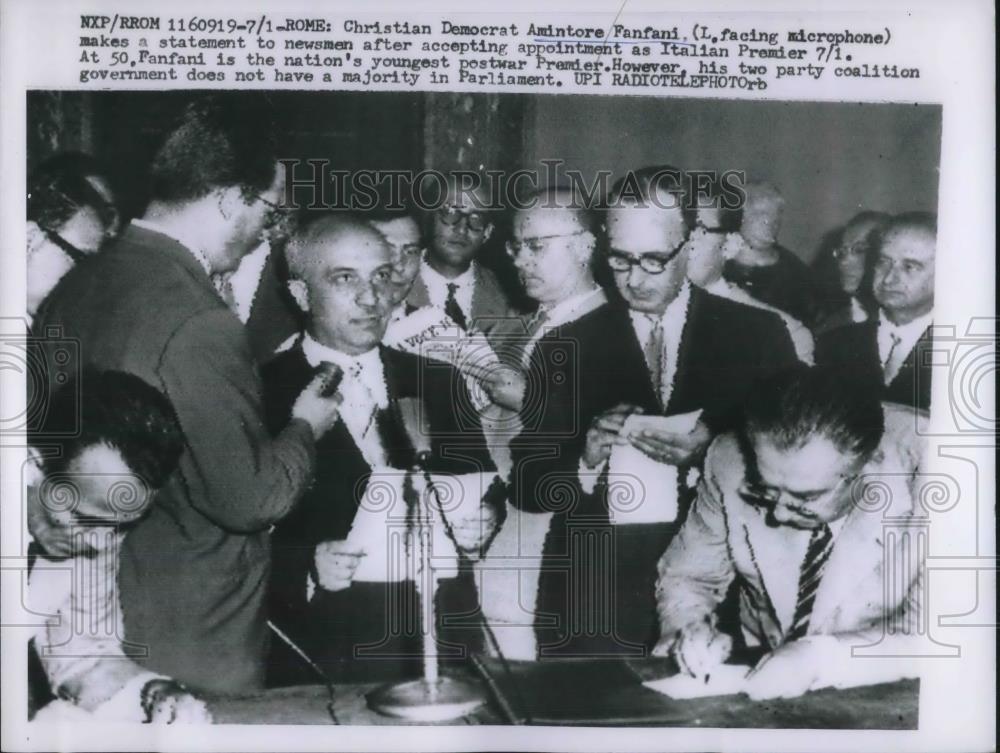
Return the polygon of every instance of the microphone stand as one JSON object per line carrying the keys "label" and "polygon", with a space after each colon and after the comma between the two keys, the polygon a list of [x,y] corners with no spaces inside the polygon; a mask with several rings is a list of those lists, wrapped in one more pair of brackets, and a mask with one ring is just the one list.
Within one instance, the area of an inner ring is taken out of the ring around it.
{"label": "microphone stand", "polygon": [[432,562],[433,511],[431,505],[431,499],[458,554],[458,547],[443,510],[429,470],[431,452],[428,427],[419,400],[415,398],[401,398],[397,403],[403,426],[415,449],[414,463],[407,475],[416,498],[409,519],[409,540],[417,544],[417,571],[415,579],[420,597],[423,651],[423,675],[420,679],[385,685],[371,692],[366,698],[369,707],[384,715],[420,722],[443,722],[466,716],[484,704],[486,699],[480,686],[465,679],[440,675],[436,643],[437,610],[435,597],[437,581]]}

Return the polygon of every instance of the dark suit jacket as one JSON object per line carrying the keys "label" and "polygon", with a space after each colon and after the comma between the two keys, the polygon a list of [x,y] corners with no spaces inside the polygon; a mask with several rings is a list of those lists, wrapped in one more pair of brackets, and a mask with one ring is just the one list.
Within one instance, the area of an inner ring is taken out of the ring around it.
{"label": "dark suit jacket", "polygon": [[264,424],[258,379],[243,326],[220,298],[202,267],[186,247],[163,235],[131,225],[114,246],[80,263],[60,281],[37,320],[39,327],[62,326],[66,337],[78,339],[81,359],[93,367],[131,372],[164,392],[176,410],[187,444],[177,471],[161,491],[147,516],[125,538],[120,562],[119,582],[126,640],[148,647],[147,666],[201,690],[235,693],[262,685],[267,636],[264,609],[270,561],[267,528],[290,510],[312,475],[315,448],[310,427],[300,420],[272,439]]}
{"label": "dark suit jacket", "polygon": [[247,335],[255,360],[262,365],[273,357],[278,347],[292,336],[301,330],[302,325],[301,316],[284,285],[278,269],[284,262],[283,258],[275,258],[275,252],[271,253],[265,263],[252,304],[246,325]]}
{"label": "dark suit jacket", "polygon": [[516,508],[530,512],[552,512],[547,499],[579,500],[568,515],[600,515],[601,505],[595,505],[594,495],[584,495],[579,483],[578,471],[588,429],[596,416],[620,403],[630,403],[654,412],[657,404],[641,349],[635,339],[621,336],[630,323],[627,310],[617,303],[605,303],[576,320],[547,332],[534,347],[527,368],[528,387],[521,413],[522,430],[510,443],[512,462],[511,502]]}
{"label": "dark suit jacket", "polygon": [[[294,632],[300,632],[306,609],[306,587],[316,545],[323,541],[347,537],[370,474],[369,467],[342,420],[316,443],[317,468],[314,482],[294,512],[276,526],[273,537],[274,569],[272,602],[275,616]],[[432,473],[463,474],[482,472],[492,475],[495,471],[479,422],[465,387],[464,379],[450,366],[382,346],[380,350],[390,401],[406,397],[421,397],[431,433],[431,455],[427,466]],[[286,425],[296,396],[315,374],[299,344],[275,357],[263,370],[269,424],[276,430]],[[413,448],[391,408],[379,418],[380,433],[392,466],[406,469],[413,465]],[[501,510],[504,496],[502,486],[492,489],[490,502]]]}
{"label": "dark suit jacket", "polygon": [[[793,343],[780,317],[771,312],[754,308],[707,292],[692,284],[686,324],[682,332],[674,385],[668,405],[663,410],[664,415],[679,414],[702,409],[704,422],[716,433],[731,428],[742,403],[756,380],[798,363]],[[628,330],[637,348],[641,348],[631,326]]]}
{"label": "dark suit jacket", "polygon": [[764,266],[746,266],[729,259],[724,266],[724,276],[727,281],[738,285],[760,301],[784,311],[810,327],[814,324],[820,312],[821,293],[812,270],[796,254],[778,245],[779,258],[775,264]]}
{"label": "dark suit jacket", "polygon": [[[489,331],[497,322],[511,315],[511,303],[495,274],[483,265],[478,262],[475,266],[475,284],[473,293],[471,314],[468,318],[470,326],[474,325],[480,330]],[[418,275],[406,300],[407,305],[419,308],[430,304],[427,288],[421,276]]]}
{"label": "dark suit jacket", "polygon": [[877,342],[878,318],[830,330],[816,340],[816,362],[820,367],[837,369],[861,382],[882,395],[883,401],[901,404],[929,411],[931,394],[931,367],[928,356],[922,355],[932,349],[932,331],[929,327],[921,336],[904,361],[896,377],[886,386]]}

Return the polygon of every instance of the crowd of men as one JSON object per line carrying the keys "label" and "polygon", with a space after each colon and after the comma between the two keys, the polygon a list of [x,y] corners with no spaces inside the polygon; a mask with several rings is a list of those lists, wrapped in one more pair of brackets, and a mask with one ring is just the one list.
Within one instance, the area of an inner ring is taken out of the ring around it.
{"label": "crowd of men", "polygon": [[[43,164],[32,180],[28,207],[28,314],[37,333],[56,331],[80,342],[80,383],[50,383],[49,419],[31,440],[39,459],[28,518],[39,556],[31,584],[52,615],[94,610],[118,641],[40,631],[32,647],[53,694],[74,708],[135,719],[177,721],[208,719],[201,697],[302,682],[403,678],[419,673],[426,646],[420,607],[428,592],[408,565],[422,490],[435,489],[436,651],[440,662],[461,662],[473,651],[537,660],[672,655],[681,671],[701,678],[727,660],[752,665],[746,692],[762,698],[907,674],[898,664],[852,673],[851,647],[881,641],[886,622],[916,620],[920,567],[900,590],[882,588],[888,562],[906,564],[915,552],[876,537],[882,518],[858,503],[870,478],[895,484],[894,515],[911,516],[920,451],[917,427],[930,405],[929,371],[936,229],[933,215],[864,213],[848,223],[812,269],[777,242],[784,199],[772,185],[751,182],[740,210],[699,201],[668,166],[630,170],[598,207],[583,206],[570,188],[546,187],[511,212],[504,246],[522,289],[507,291],[483,251],[502,225],[477,193],[452,182],[434,211],[327,212],[290,225],[276,146],[259,121],[230,102],[205,101],[190,107],[152,160],[148,208],[124,226],[98,164],[79,155]],[[450,331],[488,345],[483,365],[447,361],[392,337],[429,312]],[[103,556],[115,565],[96,601],[56,582],[45,563]],[[130,478],[143,503],[121,512],[106,485],[84,483],[72,515],[53,503],[54,481],[69,476]],[[619,459],[628,449],[672,473],[664,486],[620,471]],[[99,548],[70,543],[80,525],[113,532]],[[70,441],[57,425],[83,422]],[[906,629],[892,631],[887,640],[908,641]],[[644,514],[626,515],[622,497]],[[688,416],[683,430],[667,419]]]}

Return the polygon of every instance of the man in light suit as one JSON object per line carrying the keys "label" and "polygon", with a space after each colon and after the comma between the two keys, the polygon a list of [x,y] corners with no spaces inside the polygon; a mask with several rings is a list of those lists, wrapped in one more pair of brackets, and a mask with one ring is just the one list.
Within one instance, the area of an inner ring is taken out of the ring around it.
{"label": "man in light suit", "polygon": [[929,358],[932,341],[936,240],[936,215],[915,211],[892,218],[880,236],[874,270],[873,291],[878,307],[878,317],[832,330],[819,338],[816,351],[817,363],[825,367],[840,370],[866,383],[885,400],[925,410],[930,408],[931,368]]}
{"label": "man in light suit", "polygon": [[109,248],[84,260],[63,278],[39,313],[39,327],[62,327],[65,337],[77,339],[85,365],[131,373],[164,392],[174,407],[186,441],[177,472],[170,477],[147,516],[124,538],[118,579],[126,640],[149,648],[141,663],[194,689],[218,693],[244,692],[263,686],[267,639],[265,595],[270,564],[268,528],[290,511],[313,478],[316,440],[337,420],[337,403],[322,396],[322,380],[314,380],[298,395],[288,427],[273,437],[265,427],[261,404],[261,387],[244,328],[211,280],[232,271],[258,242],[272,205],[280,199],[283,178],[253,100],[241,98],[204,101],[192,106],[158,152],[152,167],[152,201],[141,219],[133,221]]}
{"label": "man in light suit", "polygon": [[[910,676],[912,661],[852,657],[853,647],[894,644],[882,652],[905,658],[909,641],[915,640],[921,567],[916,547],[908,536],[886,537],[884,520],[916,520],[921,514],[914,494],[922,453],[911,415],[900,408],[881,404],[878,397],[817,368],[801,368],[767,380],[749,399],[741,429],[717,438],[708,453],[696,501],[684,525],[660,561],[657,589],[661,634],[655,653],[673,655],[681,669],[701,679],[729,657],[733,641],[717,629],[715,611],[734,579],[739,587],[741,634],[747,646],[766,653],[750,674],[746,691],[753,697],[795,696],[815,688],[884,682]],[[887,510],[871,502],[888,498]]]}
{"label": "man in light suit", "polygon": [[439,208],[433,213],[429,235],[430,241],[416,279],[406,301],[410,307],[419,308],[430,305],[441,309],[463,328],[487,331],[498,321],[509,314],[511,305],[495,274],[483,265],[478,257],[484,245],[493,233],[494,226],[489,216],[487,198],[478,190],[464,190],[451,180]]}

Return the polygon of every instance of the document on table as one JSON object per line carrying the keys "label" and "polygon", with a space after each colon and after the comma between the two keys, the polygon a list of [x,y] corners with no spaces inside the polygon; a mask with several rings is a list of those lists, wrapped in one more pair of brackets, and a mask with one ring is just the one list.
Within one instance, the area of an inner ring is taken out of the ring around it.
{"label": "document on table", "polygon": [[746,685],[746,678],[751,668],[743,665],[731,665],[726,664],[716,667],[706,678],[696,678],[686,674],[678,674],[662,679],[644,682],[644,686],[675,699],[686,699],[715,696],[732,695],[743,692]]}
{"label": "document on table", "polygon": [[[630,444],[615,444],[612,450],[608,466],[608,496],[611,519],[614,524],[659,523],[676,521],[678,513],[678,468],[674,465],[658,462]],[[679,434],[691,433],[702,412],[698,411],[670,416],[631,415],[624,424],[621,435],[625,438],[649,429]]]}

